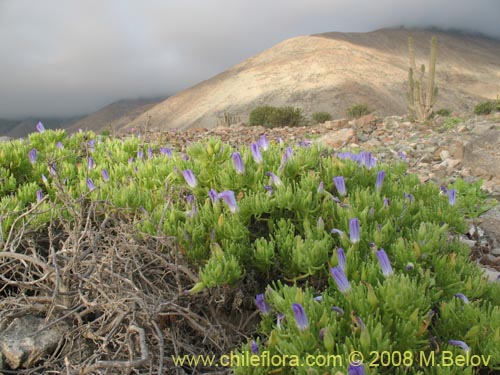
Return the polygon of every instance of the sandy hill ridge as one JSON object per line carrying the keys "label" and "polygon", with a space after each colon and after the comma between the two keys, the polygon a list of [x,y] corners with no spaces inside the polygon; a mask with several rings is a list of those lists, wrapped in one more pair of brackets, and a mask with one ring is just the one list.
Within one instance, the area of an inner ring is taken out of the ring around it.
{"label": "sandy hill ridge", "polygon": [[431,36],[435,35],[438,39],[437,82],[440,92],[436,107],[462,111],[471,109],[478,101],[495,98],[500,92],[500,41],[479,36],[469,36],[457,33],[434,31],[399,29],[384,29],[368,33],[329,33],[291,38],[247,60],[208,80],[202,82],[154,106],[131,122],[127,128],[143,126],[148,122],[152,130],[181,129],[200,126],[210,128],[216,126],[225,112],[240,117],[242,121],[246,121],[251,110],[257,105],[290,105],[302,107],[307,115],[317,111],[329,111],[335,118],[344,117],[347,108],[354,104],[365,103],[382,115],[406,114],[406,98],[408,67],[407,39],[410,35],[414,37],[418,64],[428,63]]}

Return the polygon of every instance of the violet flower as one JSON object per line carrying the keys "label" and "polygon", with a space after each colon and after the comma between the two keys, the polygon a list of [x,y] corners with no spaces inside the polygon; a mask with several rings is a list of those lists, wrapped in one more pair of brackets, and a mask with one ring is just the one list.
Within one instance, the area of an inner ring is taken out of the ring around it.
{"label": "violet flower", "polygon": [[307,316],[301,304],[297,303],[293,303],[295,304],[292,304],[292,308],[296,322],[297,326],[299,330],[303,331],[309,328],[309,324]]}
{"label": "violet flower", "polygon": [[347,194],[344,177],[342,176],[337,176],[333,178],[333,179],[335,186],[340,196],[343,196]]}
{"label": "violet flower", "polygon": [[105,169],[103,169],[101,173],[103,178],[105,182],[107,182],[111,179],[110,178],[108,171]]}
{"label": "violet flower", "polygon": [[338,267],[344,271],[345,271],[346,265],[346,257],[345,253],[343,249],[339,247],[337,250]]}
{"label": "violet flower", "polygon": [[338,267],[332,267],[334,268],[330,268],[330,273],[334,280],[337,286],[342,293],[344,293],[348,292],[351,288],[350,283],[349,283],[345,274],[342,268]]}
{"label": "violet flower", "polygon": [[382,272],[385,277],[388,277],[394,274],[394,273],[387,255],[384,249],[380,248],[382,249],[376,251],[376,255],[378,259]]}
{"label": "violet flower", "polygon": [[342,235],[343,233],[343,231],[339,229],[335,228],[331,230],[330,233],[335,234],[337,234]]}
{"label": "violet flower", "polygon": [[323,298],[323,296],[321,295],[317,295],[319,296],[313,297],[313,300],[317,302],[321,302]]}
{"label": "violet flower", "polygon": [[224,190],[226,191],[223,191],[217,195],[218,199],[223,199],[228,206],[231,212],[234,213],[238,211],[239,210],[235,197],[234,191],[228,190]]}
{"label": "violet flower", "polygon": [[265,299],[265,294],[263,293],[261,294],[256,295],[255,302],[256,305],[261,312],[265,315],[269,314],[270,310],[270,306]]}
{"label": "violet flower", "polygon": [[89,149],[92,151],[94,151],[95,147],[95,140],[90,140],[88,143]]}
{"label": "violet flower", "polygon": [[257,142],[257,145],[265,151],[269,150],[268,149],[268,142],[265,134],[261,136]]}
{"label": "violet flower", "polygon": [[467,353],[470,349],[470,348],[465,342],[458,340],[450,340],[447,342],[451,345],[460,347],[465,352]]}
{"label": "violet flower", "polygon": [[404,161],[408,160],[407,159],[407,158],[404,152],[400,151],[399,150],[398,155],[400,158],[401,159]]}
{"label": "violet flower", "polygon": [[37,202],[41,202],[43,199],[43,194],[41,190],[37,190],[36,194],[37,200]]}
{"label": "violet flower", "polygon": [[88,168],[88,169],[92,169],[94,168],[94,164],[95,164],[93,159],[94,158],[90,157],[89,156],[87,164]]}
{"label": "violet flower", "polygon": [[250,345],[250,349],[253,355],[254,354],[258,354],[259,352],[259,347],[257,343],[253,340],[252,340]]}
{"label": "violet flower", "polygon": [[415,197],[410,193],[406,193],[405,191],[404,195],[405,199],[407,199],[411,202],[415,201]]}
{"label": "violet flower", "polygon": [[360,224],[358,218],[352,218],[354,219],[350,219],[349,226],[349,230],[350,238],[351,242],[355,243],[360,241]]}
{"label": "violet flower", "polygon": [[160,148],[160,153],[169,157],[173,156],[172,155],[172,152],[170,148],[165,147],[161,147],[163,148]]}
{"label": "violet flower", "polygon": [[389,207],[390,203],[390,200],[388,198],[384,198],[383,203],[383,207],[385,208]]}
{"label": "violet flower", "polygon": [[44,124],[43,126],[42,122],[38,122],[36,126],[36,130],[40,133],[44,133],[45,131]]}
{"label": "violet flower", "polygon": [[142,150],[138,150],[137,153],[137,159],[142,159],[144,155],[144,154]]}
{"label": "violet flower", "polygon": [[237,173],[240,174],[244,173],[244,166],[242,158],[239,152],[234,152],[233,154],[232,152],[232,157],[233,163]]}
{"label": "violet flower", "polygon": [[270,177],[270,184],[271,184],[277,187],[282,185],[282,182],[279,177],[275,175],[275,174],[271,172],[267,172],[266,175],[266,176]]}
{"label": "violet flower", "polygon": [[460,299],[465,303],[468,304],[470,301],[469,300],[464,294],[460,293],[457,293],[453,296]]}
{"label": "violet flower", "polygon": [[341,308],[337,306],[333,306],[332,305],[331,310],[334,311],[339,315],[344,315],[344,310]]}
{"label": "violet flower", "polygon": [[186,182],[190,187],[194,188],[197,186],[197,182],[196,178],[193,173],[192,170],[188,169],[183,171],[182,172],[183,176]]}
{"label": "violet flower", "polygon": [[348,368],[348,375],[365,375],[366,373],[363,366],[362,362],[358,363],[350,363],[349,367]]}
{"label": "violet flower", "polygon": [[277,326],[280,330],[281,328],[282,321],[286,318],[285,314],[281,313],[278,313],[277,316]]}
{"label": "violet flower", "polygon": [[254,161],[258,164],[262,163],[263,159],[261,154],[259,148],[258,144],[254,143],[252,143],[250,147],[251,151]]}
{"label": "violet flower", "polygon": [[264,185],[264,187],[270,197],[273,193],[273,187],[269,185]]}
{"label": "violet flower", "polygon": [[382,170],[377,173],[376,184],[376,190],[379,191],[382,187],[382,185],[384,181],[385,175],[385,171]]}
{"label": "violet flower", "polygon": [[455,189],[451,189],[447,191],[448,198],[449,200],[449,204],[451,205],[455,205],[456,203],[456,191]]}
{"label": "violet flower", "polygon": [[46,184],[48,183],[48,180],[46,176],[44,175],[46,174],[42,174],[41,178],[42,178],[43,183]]}
{"label": "violet flower", "polygon": [[91,178],[87,178],[87,186],[90,191],[92,191],[96,188],[95,187],[93,180]]}
{"label": "violet flower", "polygon": [[57,148],[62,150],[63,148],[64,150],[64,147],[62,143],[61,142],[57,142],[56,145]]}
{"label": "violet flower", "polygon": [[361,152],[359,156],[360,158],[360,164],[365,166],[367,169],[371,169],[371,168],[376,166],[376,160],[372,155],[370,152]]}
{"label": "violet flower", "polygon": [[55,176],[57,174],[56,165],[57,164],[53,163],[47,168],[49,169],[49,173],[53,176]]}
{"label": "violet flower", "polygon": [[33,164],[36,162],[37,158],[37,150],[34,148],[30,150],[28,154],[30,162]]}
{"label": "violet flower", "polygon": [[210,189],[210,191],[208,193],[210,200],[211,198],[212,203],[215,203],[218,199],[218,194],[216,190],[214,189]]}
{"label": "violet flower", "polygon": [[318,194],[320,194],[324,192],[325,191],[324,188],[324,183],[325,182],[321,181],[318,186],[317,191]]}

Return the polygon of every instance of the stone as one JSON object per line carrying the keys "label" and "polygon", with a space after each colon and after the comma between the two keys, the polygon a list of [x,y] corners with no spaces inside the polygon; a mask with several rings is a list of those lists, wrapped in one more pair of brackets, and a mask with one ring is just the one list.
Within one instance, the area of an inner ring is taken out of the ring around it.
{"label": "stone", "polygon": [[16,318],[0,333],[0,351],[4,360],[12,370],[20,368],[30,368],[46,356],[51,355],[63,338],[69,326],[61,321],[48,327],[44,319],[30,315]]}
{"label": "stone", "polygon": [[344,146],[349,143],[353,143],[357,141],[356,132],[353,128],[344,128],[336,131],[333,131],[325,134],[321,137],[317,139],[317,142],[327,147],[335,148],[339,148]]}

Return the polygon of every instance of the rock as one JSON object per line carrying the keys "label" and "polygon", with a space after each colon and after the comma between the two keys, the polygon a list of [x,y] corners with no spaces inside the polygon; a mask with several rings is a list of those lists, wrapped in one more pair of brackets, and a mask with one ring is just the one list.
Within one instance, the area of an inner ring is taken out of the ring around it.
{"label": "rock", "polygon": [[353,128],[344,128],[336,131],[330,132],[323,135],[322,137],[318,138],[317,142],[327,147],[335,148],[339,148],[349,143],[353,143],[357,141],[356,132]]}
{"label": "rock", "polygon": [[[496,206],[480,216],[478,221],[479,223],[479,227],[484,231],[484,235],[488,240],[491,249],[496,249],[500,248],[500,205],[496,205]],[[494,254],[495,255],[500,255],[500,254]],[[491,253],[493,254],[493,251]]]}
{"label": "rock", "polygon": [[327,121],[320,125],[322,127],[326,129],[333,130],[335,130],[347,127],[349,120],[347,119],[337,119],[339,120]]}
{"label": "rock", "polygon": [[485,271],[484,272],[485,276],[492,282],[499,282],[500,280],[500,272],[484,267],[481,268]]}
{"label": "rock", "polygon": [[44,319],[34,316],[29,315],[15,318],[0,335],[0,351],[4,360],[12,370],[20,368],[30,368],[46,356],[51,354],[57,347],[59,343],[64,336],[68,326],[62,321],[48,327]]}
{"label": "rock", "polygon": [[449,151],[445,150],[441,150],[443,151],[440,151],[439,155],[441,160],[444,161],[444,160],[449,158],[450,156],[450,155]]}

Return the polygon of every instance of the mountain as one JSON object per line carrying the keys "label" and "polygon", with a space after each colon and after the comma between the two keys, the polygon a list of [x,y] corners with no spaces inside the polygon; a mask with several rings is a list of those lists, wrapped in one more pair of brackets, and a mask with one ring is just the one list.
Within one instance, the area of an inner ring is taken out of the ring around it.
{"label": "mountain", "polygon": [[80,129],[98,131],[106,129],[111,129],[115,131],[119,130],[155,105],[161,102],[165,98],[141,98],[139,99],[127,99],[118,101],[110,104],[72,124],[68,129],[69,132],[74,132]]}
{"label": "mountain", "polygon": [[0,119],[0,136],[5,136],[13,138],[19,138],[26,137],[28,134],[36,131],[35,125],[41,121],[46,129],[64,129],[70,126],[74,122],[81,118],[77,117],[75,118],[32,118],[12,120],[6,119]]}
{"label": "mountain", "polygon": [[248,59],[218,75],[177,94],[154,106],[131,122],[127,127],[137,127],[148,123],[151,130],[184,129],[191,127],[200,127],[212,128],[220,122],[225,112],[246,121],[251,110],[260,105],[288,105],[301,107],[307,115],[317,111],[328,111],[334,118],[345,117],[347,108],[355,104],[366,104],[380,115],[405,114],[408,70],[408,36],[414,37],[417,65],[424,63],[428,66],[431,36],[437,36],[437,50],[436,83],[439,88],[439,94],[435,108],[447,108],[458,111],[470,111],[478,101],[495,98],[500,92],[500,41],[481,36],[434,30],[408,29],[381,29],[367,33],[342,33],[336,32],[291,38],[253,57]]}

